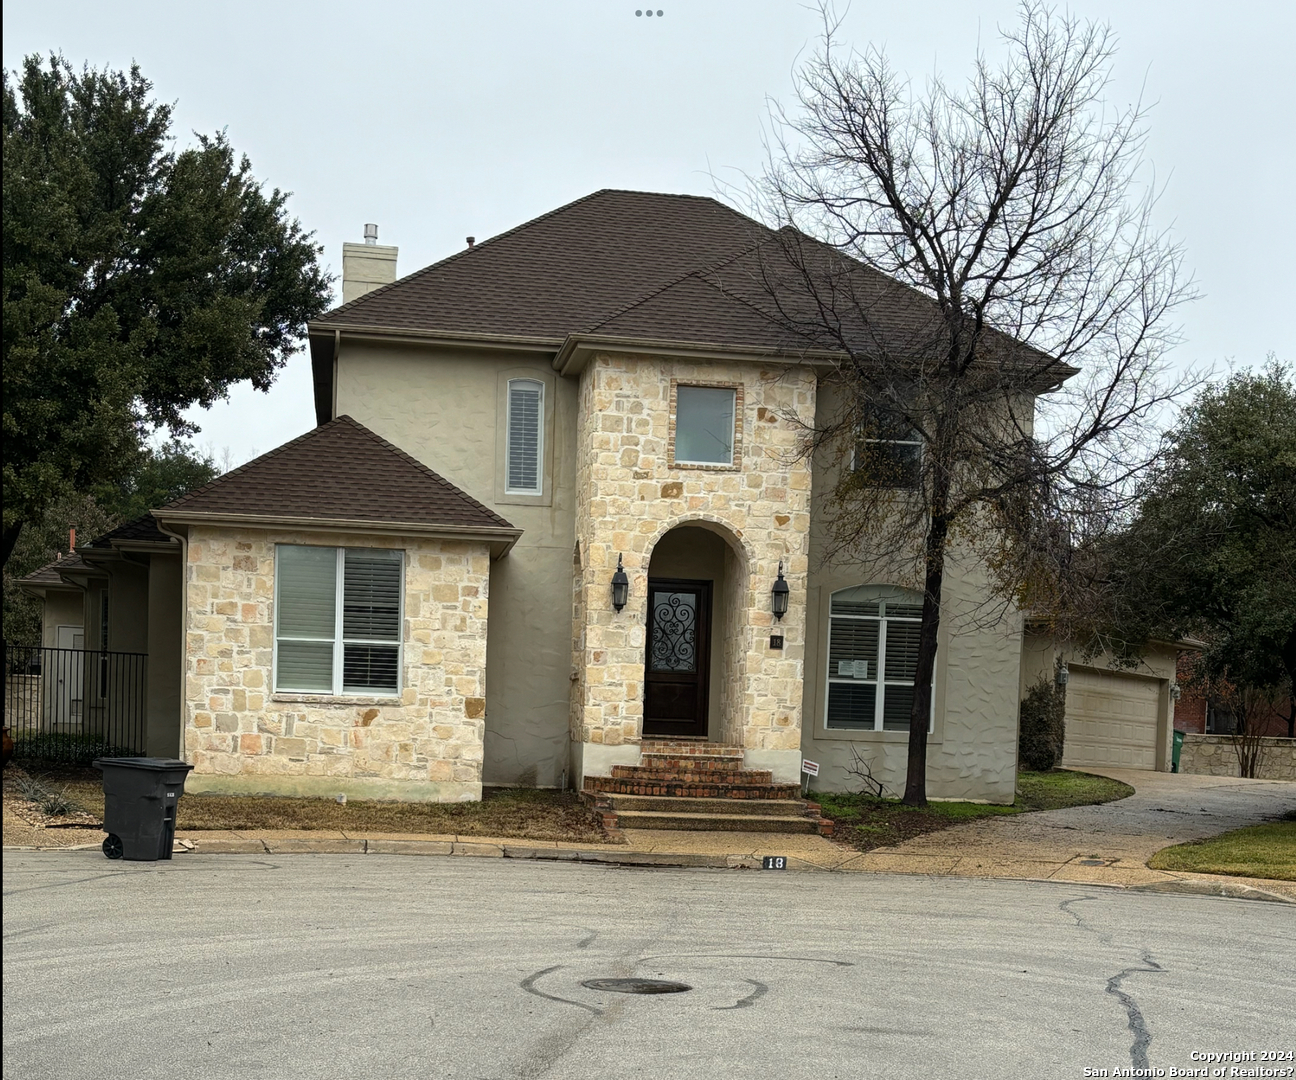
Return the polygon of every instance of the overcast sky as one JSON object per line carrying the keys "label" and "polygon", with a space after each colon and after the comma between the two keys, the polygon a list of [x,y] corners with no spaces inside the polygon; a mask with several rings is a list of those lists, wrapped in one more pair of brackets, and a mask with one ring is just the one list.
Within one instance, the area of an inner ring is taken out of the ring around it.
{"label": "overcast sky", "polygon": [[[7,0],[3,7],[3,64],[12,70],[28,52],[61,51],[72,63],[121,68],[136,60],[162,100],[176,103],[176,134],[223,129],[265,183],[295,192],[289,207],[325,246],[324,260],[337,272],[343,240],[361,241],[364,222],[378,222],[381,243],[399,245],[401,275],[455,252],[470,234],[482,240],[591,191],[611,187],[707,195],[760,169],[768,97],[791,101],[797,59],[815,44],[818,17],[810,7],[788,0],[658,0],[662,17],[635,16],[644,0],[546,0],[542,2],[297,3],[275,2],[205,4]],[[1186,341],[1174,354],[1180,366],[1255,366],[1270,352],[1291,359],[1296,107],[1296,5],[1289,1],[1079,0],[1070,11],[1112,24],[1121,42],[1110,99],[1122,107],[1140,94],[1154,102],[1148,158],[1168,185],[1159,216],[1181,239],[1204,296],[1181,314]],[[919,81],[937,69],[950,79],[964,76],[978,43],[994,46],[997,27],[1016,21],[1012,0],[928,0],[922,5],[855,0],[843,24],[844,41],[884,46],[896,66]],[[204,430],[197,440],[239,463],[307,430],[314,422],[305,354],[295,357],[267,396],[241,386],[227,403],[194,416]]]}

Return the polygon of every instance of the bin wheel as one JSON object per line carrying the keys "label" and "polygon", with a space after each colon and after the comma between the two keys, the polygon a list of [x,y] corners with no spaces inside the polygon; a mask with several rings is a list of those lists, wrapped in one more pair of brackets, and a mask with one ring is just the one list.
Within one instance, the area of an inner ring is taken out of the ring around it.
{"label": "bin wheel", "polygon": [[103,852],[108,859],[119,859],[123,857],[124,849],[121,838],[115,834],[109,834],[103,842],[102,847]]}

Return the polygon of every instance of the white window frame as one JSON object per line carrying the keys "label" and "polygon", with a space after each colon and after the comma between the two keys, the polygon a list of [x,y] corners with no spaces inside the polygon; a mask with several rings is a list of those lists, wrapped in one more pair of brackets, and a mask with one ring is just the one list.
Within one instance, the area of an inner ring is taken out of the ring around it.
{"label": "white window frame", "polygon": [[[392,646],[393,642],[387,639],[347,638],[343,637],[344,621],[345,556],[347,547],[331,548],[335,553],[335,610],[332,665],[332,690],[326,691],[279,686],[278,667],[280,634],[278,630],[280,606],[280,584],[282,577],[279,564],[280,550],[286,547],[328,547],[325,545],[276,544],[274,594],[272,684],[274,694],[309,695],[327,697],[400,698],[403,688],[404,660],[404,645],[405,551],[399,551],[400,583],[398,589],[399,599],[397,653],[397,684],[393,691],[347,692],[343,691],[343,672],[345,648],[347,644]],[[319,642],[325,639],[285,637],[285,640],[304,640]],[[400,550],[355,548],[349,550]]]}
{"label": "white window frame", "polygon": [[851,473],[857,472],[860,468],[859,451],[861,445],[911,446],[917,447],[917,467],[918,475],[916,482],[894,485],[873,484],[873,486],[890,490],[907,491],[916,491],[921,485],[922,465],[925,454],[925,444],[921,437],[914,432],[915,437],[907,438],[892,438],[862,437],[859,432],[867,429],[862,423],[857,431],[851,454]]}
{"label": "white window frame", "polygon": [[[732,468],[735,462],[738,446],[739,397],[737,387],[726,385],[714,385],[677,382],[675,389],[675,405],[674,426],[672,441],[673,463],[679,465],[716,468]],[[728,459],[724,461],[700,461],[681,457],[677,454],[679,431],[679,396],[682,391],[694,389],[728,391],[731,397],[731,427]]]}
{"label": "white window frame", "polygon": [[[506,386],[506,416],[504,478],[506,495],[518,495],[541,496],[544,491],[544,479],[545,449],[544,445],[545,425],[545,383],[539,379],[521,377],[509,379]],[[513,436],[512,390],[516,384],[523,384],[538,391],[539,396],[538,405],[536,451],[536,483],[534,487],[516,487],[510,484],[510,466]]]}
{"label": "white window frame", "polygon": [[[862,587],[858,585],[836,590],[830,594],[828,605],[827,633],[824,650],[826,679],[824,692],[822,725],[826,732],[839,734],[880,733],[907,736],[908,729],[886,729],[883,725],[885,693],[887,685],[914,688],[913,680],[887,681],[885,664],[887,623],[891,621],[911,623],[920,622],[920,619],[893,617],[886,615],[884,606],[878,616],[858,615],[834,615],[832,611],[833,597]],[[846,621],[875,621],[879,623],[877,657],[873,679],[846,678],[835,676],[831,668],[832,625],[834,618]],[[846,728],[830,726],[828,718],[830,686],[834,683],[849,685],[873,685],[880,691],[875,694],[873,728]],[[883,606],[890,600],[907,599],[921,603],[920,594],[878,585],[875,599]],[[939,652],[933,665],[932,688],[929,697],[929,719],[928,734],[933,734],[935,729],[936,676],[939,663]]]}

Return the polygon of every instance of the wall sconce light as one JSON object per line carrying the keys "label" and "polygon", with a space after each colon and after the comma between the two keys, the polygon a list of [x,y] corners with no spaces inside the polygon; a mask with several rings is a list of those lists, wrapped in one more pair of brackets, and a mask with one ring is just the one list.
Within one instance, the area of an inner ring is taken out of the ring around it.
{"label": "wall sconce light", "polygon": [[782,617],[787,613],[789,604],[789,587],[783,576],[783,564],[780,559],[777,578],[771,589],[771,610],[776,620],[781,621]]}
{"label": "wall sconce light", "polygon": [[1172,699],[1177,702],[1181,697],[1182,693],[1182,688],[1176,681],[1171,683],[1169,691]]}
{"label": "wall sconce light", "polygon": [[1069,670],[1067,665],[1064,663],[1058,666],[1056,674],[1056,684],[1060,687],[1066,687],[1069,677]]}
{"label": "wall sconce light", "polygon": [[615,609],[618,613],[627,605],[629,590],[629,580],[623,568],[622,558],[619,553],[617,567],[611,582],[612,602]]}

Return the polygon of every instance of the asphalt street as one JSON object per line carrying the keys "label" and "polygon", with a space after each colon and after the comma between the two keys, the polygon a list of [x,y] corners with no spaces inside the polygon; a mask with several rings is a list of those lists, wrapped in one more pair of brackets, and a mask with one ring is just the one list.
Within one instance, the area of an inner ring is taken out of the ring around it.
{"label": "asphalt street", "polygon": [[[756,1078],[1071,1078],[1093,1069],[1193,1067],[1192,1052],[1296,1049],[1296,906],[1244,900],[1149,894],[1069,884],[821,873],[628,869],[481,859],[318,855],[181,857],[164,864],[109,863],[97,852],[6,852],[3,869],[3,1073],[14,1080],[282,1078]],[[584,979],[652,977],[687,983],[688,992],[640,997],[586,988]]]}

